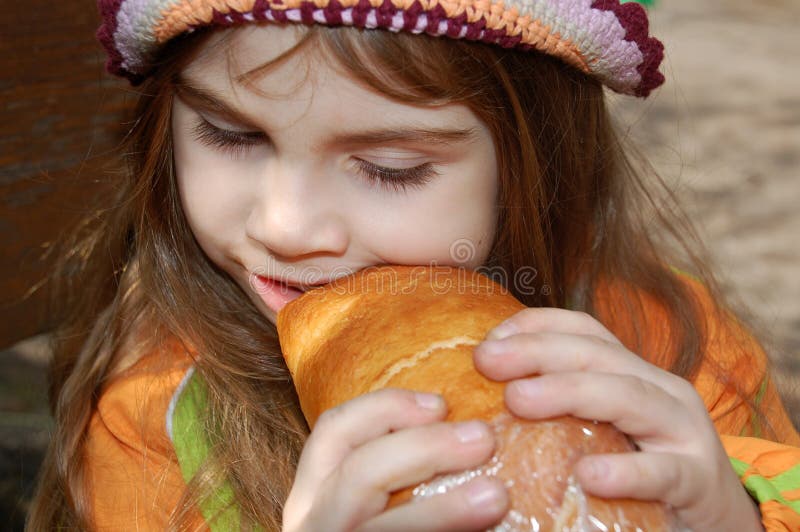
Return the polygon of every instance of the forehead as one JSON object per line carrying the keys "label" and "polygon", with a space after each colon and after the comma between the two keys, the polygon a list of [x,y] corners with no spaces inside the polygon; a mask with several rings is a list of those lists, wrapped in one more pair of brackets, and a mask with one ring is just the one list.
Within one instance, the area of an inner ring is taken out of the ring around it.
{"label": "forehead", "polygon": [[[398,125],[415,124],[432,130],[439,123],[454,128],[467,129],[475,127],[477,119],[464,105],[452,105],[432,107],[396,101],[353,79],[336,61],[330,53],[325,53],[313,39],[302,46],[297,46],[309,30],[303,25],[260,24],[226,29],[215,33],[203,45],[195,59],[182,73],[182,77],[191,84],[206,87],[220,95],[233,107],[253,116],[269,117],[271,129],[288,127],[304,117],[313,117],[315,128],[355,126]],[[238,78],[265,65],[269,66],[248,82]],[[256,125],[258,117],[246,122]]]}
{"label": "forehead", "polygon": [[[289,24],[283,25],[265,23],[261,24],[251,24],[215,31],[201,46],[193,61],[184,69],[183,76],[201,81],[205,84],[220,87],[224,85],[245,86],[244,79],[245,75],[265,65],[275,64],[274,68],[264,69],[264,75],[285,65],[290,66],[290,71],[295,71],[300,66],[305,65],[304,74],[312,69],[307,68],[311,62],[319,61],[319,57],[311,51],[315,46],[296,48],[308,31],[307,27],[300,24]],[[286,78],[286,72],[282,72],[283,77]]]}

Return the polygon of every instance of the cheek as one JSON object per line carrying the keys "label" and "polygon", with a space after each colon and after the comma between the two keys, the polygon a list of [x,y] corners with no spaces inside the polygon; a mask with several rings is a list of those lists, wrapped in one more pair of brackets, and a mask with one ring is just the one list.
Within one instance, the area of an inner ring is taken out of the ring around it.
{"label": "cheek", "polygon": [[497,179],[492,157],[485,165],[472,168],[472,172],[454,170],[449,176],[439,176],[444,178],[440,185],[429,190],[410,193],[408,202],[396,205],[389,202],[376,212],[367,237],[371,239],[373,247],[383,261],[401,264],[428,264],[432,262],[444,265],[462,266],[474,269],[485,263],[491,246],[497,219],[496,203]]}
{"label": "cheek", "polygon": [[223,259],[227,247],[237,240],[238,233],[243,232],[250,206],[245,184],[230,177],[235,174],[227,165],[191,146],[182,145],[178,140],[175,146],[175,161],[177,182],[182,206],[189,225],[197,241],[209,257],[219,265]]}

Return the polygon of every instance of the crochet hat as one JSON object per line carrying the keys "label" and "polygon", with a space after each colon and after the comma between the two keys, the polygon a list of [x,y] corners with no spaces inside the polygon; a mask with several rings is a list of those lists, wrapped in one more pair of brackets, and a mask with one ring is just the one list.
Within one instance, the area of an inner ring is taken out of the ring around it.
{"label": "crochet hat", "polygon": [[617,92],[644,97],[665,81],[658,68],[663,56],[663,47],[660,41],[648,35],[648,20],[644,8],[636,3],[622,3],[618,0],[97,0],[103,22],[96,35],[109,55],[106,67],[109,72],[128,78],[135,86],[148,76],[152,59],[162,45],[174,37],[204,26],[232,26],[254,22],[293,22],[307,24],[344,25],[362,28],[379,28],[478,41],[521,50],[537,50],[556,57],[592,76]]}

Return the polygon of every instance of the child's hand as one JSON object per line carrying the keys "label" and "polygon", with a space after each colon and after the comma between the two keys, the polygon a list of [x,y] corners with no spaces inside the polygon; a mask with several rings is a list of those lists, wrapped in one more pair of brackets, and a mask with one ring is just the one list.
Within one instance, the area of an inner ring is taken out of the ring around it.
{"label": "child's hand", "polygon": [[343,531],[424,531],[483,530],[502,519],[508,508],[507,492],[499,480],[480,477],[448,493],[384,511],[390,492],[424,482],[439,473],[460,471],[481,465],[493,455],[495,438],[483,422],[443,423],[446,410],[442,397],[395,389],[386,389],[361,396],[325,412],[317,421],[300,458],[294,484],[284,508],[283,527],[284,532]]}
{"label": "child's hand", "polygon": [[737,478],[701,399],[689,382],[654,366],[629,351],[595,319],[585,313],[549,308],[527,308],[503,322],[511,326],[503,335],[499,326],[489,333],[486,341],[475,347],[475,365],[480,372],[495,381],[512,381],[506,387],[505,398],[508,408],[519,417],[534,419],[570,414],[580,418],[610,422],[633,439],[642,452],[600,455],[583,458],[576,467],[577,479],[585,490],[601,497],[623,497],[662,501],[672,506],[686,526],[699,531],[762,530],[758,511]]}

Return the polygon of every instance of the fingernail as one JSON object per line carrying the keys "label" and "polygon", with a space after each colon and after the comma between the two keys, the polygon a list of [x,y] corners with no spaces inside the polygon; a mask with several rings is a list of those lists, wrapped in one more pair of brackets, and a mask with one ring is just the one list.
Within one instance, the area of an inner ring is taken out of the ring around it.
{"label": "fingernail", "polygon": [[469,504],[474,507],[492,507],[497,506],[500,501],[501,494],[497,486],[487,481],[479,480],[475,480],[468,485],[466,493]]}
{"label": "fingernail", "polygon": [[422,408],[436,411],[441,410],[444,406],[444,401],[442,397],[437,394],[433,394],[417,392],[415,395],[416,403]]}
{"label": "fingernail", "polygon": [[497,340],[486,340],[477,345],[478,352],[483,355],[494,356],[501,355],[505,353],[505,349],[503,347],[503,343]]}
{"label": "fingernail", "polygon": [[534,397],[540,394],[541,390],[541,386],[537,379],[532,379],[518,380],[509,384],[509,386],[513,386],[516,392],[524,396]]}
{"label": "fingernail", "polygon": [[455,427],[455,433],[461,443],[468,443],[476,441],[486,437],[487,433],[486,427],[483,423],[476,421],[471,421],[458,424]]}
{"label": "fingernail", "polygon": [[497,340],[505,338],[511,335],[520,332],[518,328],[512,321],[507,320],[502,322],[494,328],[490,330],[486,337],[487,340]]}

